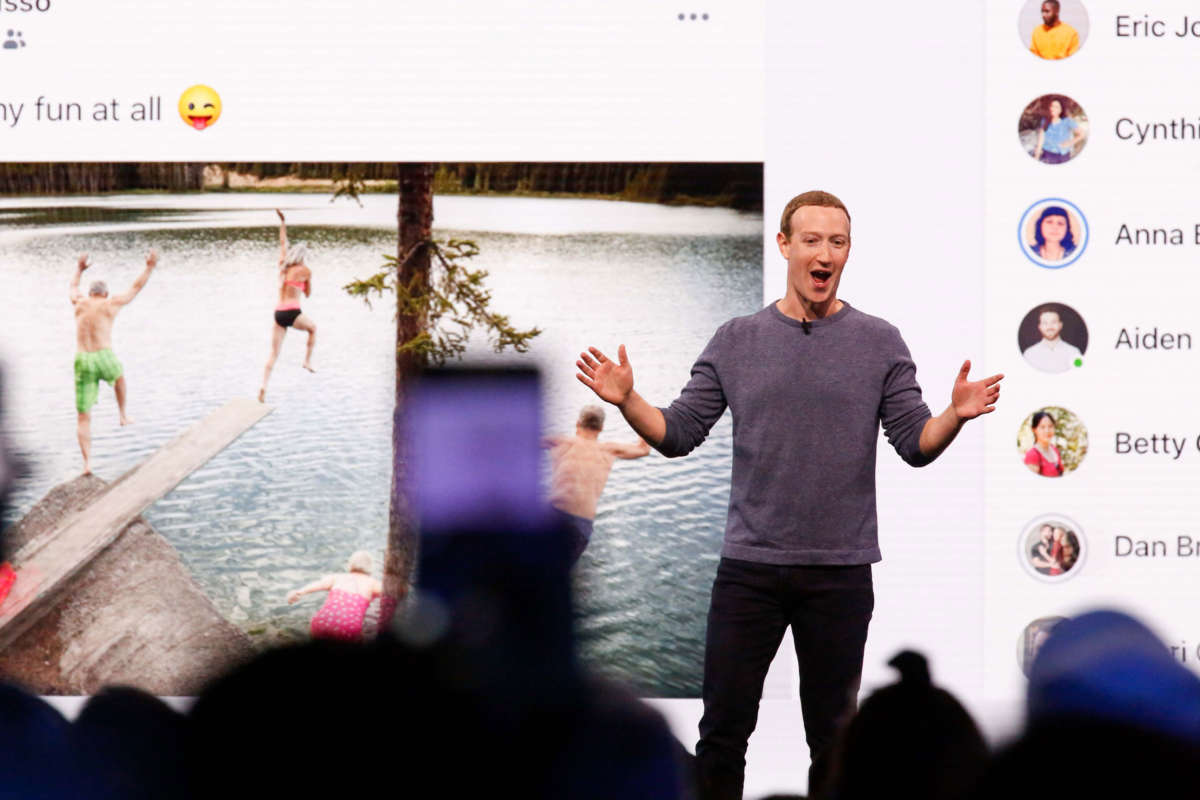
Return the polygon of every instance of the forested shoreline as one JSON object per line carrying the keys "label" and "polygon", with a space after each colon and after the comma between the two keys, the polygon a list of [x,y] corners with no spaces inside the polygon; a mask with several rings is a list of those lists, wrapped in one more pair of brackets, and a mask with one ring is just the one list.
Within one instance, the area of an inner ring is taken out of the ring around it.
{"label": "forested shoreline", "polygon": [[[436,194],[457,194],[598,197],[639,202],[724,206],[747,210],[762,209],[762,166],[757,164],[588,162],[584,163],[483,163],[438,163],[433,181]],[[391,163],[269,163],[14,163],[0,165],[0,196],[97,194],[115,192],[282,191],[325,191],[350,182],[358,192],[395,192],[396,165]]]}

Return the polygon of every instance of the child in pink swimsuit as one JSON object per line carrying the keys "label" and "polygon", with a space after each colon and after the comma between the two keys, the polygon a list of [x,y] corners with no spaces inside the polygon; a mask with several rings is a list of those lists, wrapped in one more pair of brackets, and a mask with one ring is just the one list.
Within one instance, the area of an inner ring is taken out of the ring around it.
{"label": "child in pink swimsuit", "polygon": [[301,595],[324,590],[328,592],[325,602],[312,619],[310,628],[313,638],[328,638],[346,641],[361,641],[363,637],[363,626],[368,608],[374,598],[382,596],[382,586],[379,581],[371,577],[372,561],[370,554],[359,550],[350,557],[345,573],[328,575],[288,594],[287,603],[295,603]]}

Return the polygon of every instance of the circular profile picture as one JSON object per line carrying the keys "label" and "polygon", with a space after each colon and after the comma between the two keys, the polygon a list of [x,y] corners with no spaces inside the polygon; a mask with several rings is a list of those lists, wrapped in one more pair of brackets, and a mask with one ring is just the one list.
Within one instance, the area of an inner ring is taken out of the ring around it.
{"label": "circular profile picture", "polygon": [[1086,9],[1080,0],[1026,0],[1018,18],[1018,31],[1022,45],[1035,56],[1047,60],[1061,60],[1074,55],[1086,41],[1090,30],[1090,23]]}
{"label": "circular profile picture", "polygon": [[1088,346],[1088,329],[1081,315],[1068,305],[1055,302],[1047,302],[1034,307],[1023,318],[1018,329],[1018,346],[1023,357],[1034,368],[1047,373],[1061,373],[1083,366],[1083,356]]}
{"label": "circular profile picture", "polygon": [[1057,478],[1078,468],[1087,453],[1088,439],[1086,428],[1076,415],[1064,408],[1049,406],[1037,410],[1025,418],[1018,432],[1017,445],[1026,469],[1042,477]]}
{"label": "circular profile picture", "polygon": [[1086,219],[1078,207],[1068,201],[1058,198],[1047,198],[1032,204],[1022,215],[1018,230],[1019,245],[1025,256],[1038,265],[1050,269],[1066,267],[1076,261],[1083,253],[1089,241],[1089,227]]}
{"label": "circular profile picture", "polygon": [[1061,582],[1078,573],[1081,569],[1085,554],[1085,540],[1079,526],[1068,518],[1060,514],[1047,514],[1033,520],[1025,528],[1018,547],[1018,556],[1026,571],[1038,579],[1048,582]]}
{"label": "circular profile picture", "polygon": [[1068,618],[1060,616],[1049,616],[1036,619],[1024,627],[1018,642],[1017,660],[1023,673],[1028,679],[1031,666],[1042,646],[1049,637],[1053,629]]}
{"label": "circular profile picture", "polygon": [[1087,117],[1081,106],[1069,97],[1057,94],[1047,94],[1035,99],[1023,110],[1018,123],[1018,131],[1022,148],[1034,159],[1047,164],[1059,164],[1067,162],[1078,156],[1086,144],[1089,126]]}

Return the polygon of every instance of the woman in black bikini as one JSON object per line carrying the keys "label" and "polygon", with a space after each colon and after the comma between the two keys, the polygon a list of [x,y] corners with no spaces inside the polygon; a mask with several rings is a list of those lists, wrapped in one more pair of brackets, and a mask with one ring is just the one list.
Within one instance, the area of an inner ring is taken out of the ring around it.
{"label": "woman in black bikini", "polygon": [[279,295],[274,314],[271,349],[266,365],[262,384],[258,396],[259,402],[265,402],[266,387],[271,371],[278,356],[285,335],[289,327],[308,332],[308,338],[305,359],[302,366],[311,372],[315,372],[311,364],[316,335],[316,323],[301,312],[300,303],[301,291],[306,298],[311,295],[312,273],[305,263],[307,252],[305,245],[297,245],[289,250],[284,215],[276,208],[280,224]]}

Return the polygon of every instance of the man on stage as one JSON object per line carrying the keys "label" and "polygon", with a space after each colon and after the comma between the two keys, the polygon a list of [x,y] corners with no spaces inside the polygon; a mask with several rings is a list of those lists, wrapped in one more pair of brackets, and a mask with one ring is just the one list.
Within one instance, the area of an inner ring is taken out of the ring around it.
{"label": "man on stage", "polygon": [[98,398],[100,379],[113,385],[119,412],[121,426],[131,423],[125,412],[126,386],[122,367],[112,350],[112,327],[117,313],[135,298],[148,281],[157,261],[157,253],[152,249],[146,259],[145,269],[126,291],[110,298],[106,284],[102,281],[93,281],[86,296],[80,293],[79,284],[83,272],[91,266],[86,254],[80,256],[74,276],[70,283],[69,296],[74,308],[77,339],[77,351],[74,368],[78,420],[77,435],[83,458],[83,474],[90,474],[91,435],[90,430],[90,410]]}
{"label": "man on stage", "polygon": [[820,791],[837,722],[855,703],[873,600],[870,564],[879,560],[875,498],[875,452],[880,422],[891,445],[905,461],[917,467],[929,463],[948,446],[966,420],[994,410],[1002,375],[968,382],[969,362],[965,362],[954,380],[950,407],[933,417],[923,400],[909,352],[895,327],[836,298],[850,248],[850,218],[844,205],[835,196],[814,190],[793,198],[785,208],[776,242],[788,265],[785,296],[753,315],[733,319],[718,330],[692,368],[691,380],[668,409],[654,408],[634,390],[633,369],[622,344],[615,363],[594,347],[580,356],[578,378],[604,400],[617,406],[636,432],[667,457],[685,455],[698,445],[728,406],[735,420],[730,509],[708,617],[703,692],[704,710],[696,752],[702,798],[741,798],[747,741],[755,726],[764,678],[787,627],[791,625],[799,663],[802,712],[811,756],[809,795]]}

